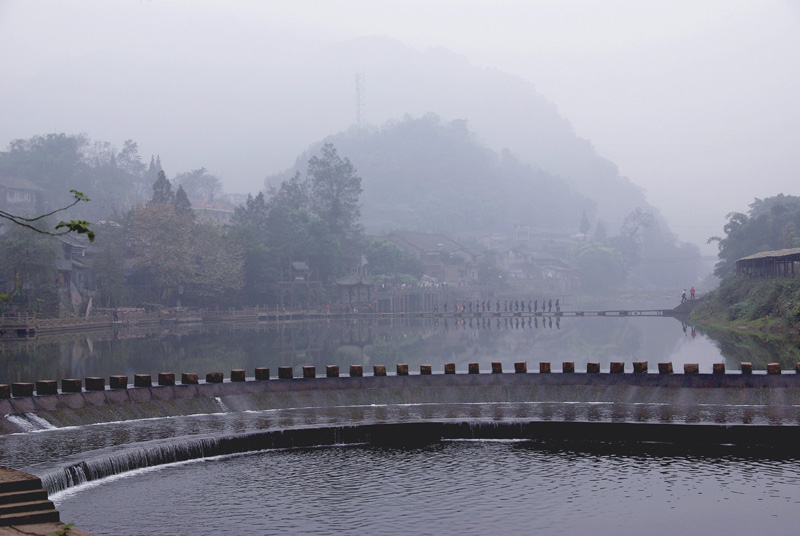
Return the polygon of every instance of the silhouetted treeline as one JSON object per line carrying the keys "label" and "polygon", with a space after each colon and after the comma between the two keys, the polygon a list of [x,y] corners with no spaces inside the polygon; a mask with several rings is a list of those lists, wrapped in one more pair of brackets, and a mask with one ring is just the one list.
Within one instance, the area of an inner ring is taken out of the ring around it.
{"label": "silhouetted treeline", "polygon": [[759,252],[800,247],[800,237],[797,232],[800,227],[800,197],[790,195],[778,194],[778,195],[763,199],[755,199],[747,213],[733,212],[727,215],[728,220],[724,227],[725,237],[713,237],[708,241],[716,241],[719,246],[719,261],[715,267],[714,273],[721,278],[734,273],[736,260]]}

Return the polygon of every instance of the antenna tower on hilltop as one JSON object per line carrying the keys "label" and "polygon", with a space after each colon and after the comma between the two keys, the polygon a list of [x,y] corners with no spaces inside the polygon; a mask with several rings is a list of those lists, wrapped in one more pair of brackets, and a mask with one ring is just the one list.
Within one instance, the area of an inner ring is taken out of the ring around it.
{"label": "antenna tower on hilltop", "polygon": [[363,129],[366,120],[364,111],[365,103],[364,91],[365,89],[365,73],[355,73],[356,91],[356,124],[359,129]]}

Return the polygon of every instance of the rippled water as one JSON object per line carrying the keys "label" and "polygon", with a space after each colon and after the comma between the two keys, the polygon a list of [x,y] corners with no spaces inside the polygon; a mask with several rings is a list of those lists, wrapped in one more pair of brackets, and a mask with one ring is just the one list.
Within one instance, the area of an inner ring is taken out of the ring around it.
{"label": "rippled water", "polygon": [[371,447],[337,447],[264,452],[181,464],[132,474],[100,485],[55,497],[63,520],[79,520],[80,528],[96,535],[207,534],[588,534],[596,535],[757,534],[796,534],[797,507],[800,502],[800,461],[775,459],[759,460],[677,454],[618,453],[554,450],[527,442],[456,441],[419,449],[386,449]]}

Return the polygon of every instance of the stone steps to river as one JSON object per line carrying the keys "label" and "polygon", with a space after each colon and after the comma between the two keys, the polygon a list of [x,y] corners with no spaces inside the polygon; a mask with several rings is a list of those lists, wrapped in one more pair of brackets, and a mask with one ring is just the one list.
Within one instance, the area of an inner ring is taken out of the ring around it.
{"label": "stone steps to river", "polygon": [[58,523],[60,519],[59,513],[52,502],[47,499],[47,494],[42,485],[41,479],[30,474],[4,467],[0,467],[0,526],[4,527],[45,523]]}

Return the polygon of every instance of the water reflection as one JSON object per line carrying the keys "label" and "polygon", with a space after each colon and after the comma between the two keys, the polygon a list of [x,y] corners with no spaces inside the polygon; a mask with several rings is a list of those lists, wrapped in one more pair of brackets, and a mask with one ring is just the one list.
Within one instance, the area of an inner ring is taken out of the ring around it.
{"label": "water reflection", "polygon": [[439,372],[447,361],[456,363],[458,372],[465,372],[467,362],[478,362],[485,371],[493,360],[510,365],[517,361],[575,362],[578,371],[589,361],[599,361],[605,370],[610,361],[648,361],[653,365],[660,361],[672,361],[678,371],[684,363],[700,363],[702,371],[710,370],[711,363],[727,361],[729,370],[737,370],[740,361],[751,361],[756,369],[776,361],[791,369],[800,358],[800,348],[795,340],[766,340],[739,334],[706,333],[671,318],[545,317],[482,317],[410,319],[371,319],[357,318],[262,324],[134,328],[82,335],[78,334],[21,343],[0,342],[0,383],[122,374],[170,372],[207,372],[246,368],[250,375],[255,367],[270,367],[274,374],[279,366],[295,366],[299,375],[302,365],[316,366],[362,364],[369,371],[372,364],[384,364],[391,371],[396,363],[408,363],[412,371],[425,362]]}

